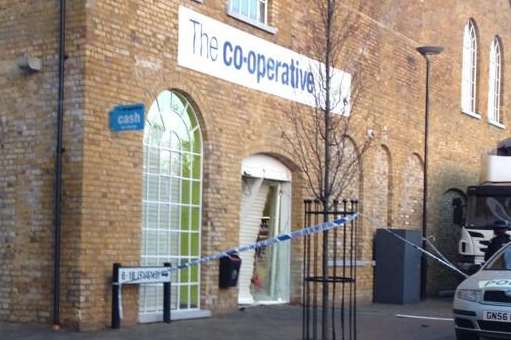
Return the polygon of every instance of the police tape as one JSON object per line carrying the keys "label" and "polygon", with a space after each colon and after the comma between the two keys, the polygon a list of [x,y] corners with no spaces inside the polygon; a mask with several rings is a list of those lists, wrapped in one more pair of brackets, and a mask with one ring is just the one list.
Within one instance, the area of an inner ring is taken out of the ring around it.
{"label": "police tape", "polygon": [[[290,241],[294,239],[322,232],[325,232],[345,225],[357,219],[359,215],[358,213],[354,213],[339,218],[332,221],[310,226],[293,232],[280,234],[272,238],[250,244],[228,249],[218,253],[189,261],[174,267],[169,267],[159,268],[160,275],[164,272],[168,278],[163,281],[158,279],[158,282],[170,282],[170,273],[176,272],[193,266],[235,255],[240,253],[269,247],[279,243]],[[118,310],[120,319],[123,319],[122,294],[122,290],[119,288],[124,284],[136,283],[140,279],[138,278],[131,280],[125,280],[114,282],[111,285],[119,287],[117,290],[117,302],[116,304],[112,298],[112,305]]]}
{"label": "police tape", "polygon": [[273,245],[309,235],[334,229],[347,224],[353,221],[358,217],[358,213],[355,213],[327,222],[304,228],[293,232],[280,234],[272,238],[247,245],[244,245],[226,250],[213,255],[207,256],[184,263],[174,267],[170,267],[168,271],[173,272],[193,266],[235,255],[242,252],[250,251],[268,247]]}
{"label": "police tape", "polygon": [[[298,238],[317,233],[331,230],[347,224],[353,221],[358,217],[358,212],[353,214],[341,217],[332,221],[311,226],[295,231],[287,233],[283,233],[271,238],[250,244],[228,249],[218,253],[211,255],[195,259],[185,262],[173,267],[126,267],[120,269],[131,270],[150,269],[154,270],[156,268],[158,273],[156,281],[161,282],[170,280],[170,273],[176,272],[197,265],[220,259],[225,257],[229,257],[240,253],[269,247],[279,243],[286,242]],[[137,276],[132,279],[122,279],[112,284],[117,285],[137,283],[147,283],[145,282],[140,282],[140,277]],[[166,277],[163,279],[158,276]]]}
{"label": "police tape", "polygon": [[452,264],[445,260],[437,256],[421,247],[420,247],[406,239],[402,237],[388,228],[384,227],[385,228],[381,228],[405,243],[426,255],[427,255],[441,264],[463,276],[464,278],[468,278],[470,276],[463,272]]}
{"label": "police tape", "polygon": [[413,243],[393,231],[393,230],[386,226],[379,226],[379,222],[378,222],[373,218],[365,214],[359,213],[363,218],[368,220],[370,223],[374,224],[375,228],[379,228],[389,233],[406,244],[414,248],[418,251],[430,257],[435,260],[441,264],[454,271],[466,278],[470,277],[465,273],[459,269],[446,259],[434,245],[426,238],[422,237],[425,242],[429,242],[433,246],[432,248],[441,255],[440,257]]}

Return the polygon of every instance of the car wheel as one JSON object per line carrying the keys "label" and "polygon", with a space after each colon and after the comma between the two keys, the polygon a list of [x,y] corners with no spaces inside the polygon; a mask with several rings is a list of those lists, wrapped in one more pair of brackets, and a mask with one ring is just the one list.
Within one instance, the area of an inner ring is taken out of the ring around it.
{"label": "car wheel", "polygon": [[456,339],[459,340],[479,340],[479,336],[477,333],[469,331],[456,329],[455,331],[456,333]]}

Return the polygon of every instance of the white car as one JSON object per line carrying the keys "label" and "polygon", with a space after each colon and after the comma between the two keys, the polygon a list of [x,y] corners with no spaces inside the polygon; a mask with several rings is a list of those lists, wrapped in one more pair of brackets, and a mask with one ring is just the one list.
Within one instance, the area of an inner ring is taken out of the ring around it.
{"label": "white car", "polygon": [[456,291],[453,307],[457,340],[478,340],[480,336],[505,339],[511,339],[511,242],[505,246],[484,264],[478,272],[461,283]]}

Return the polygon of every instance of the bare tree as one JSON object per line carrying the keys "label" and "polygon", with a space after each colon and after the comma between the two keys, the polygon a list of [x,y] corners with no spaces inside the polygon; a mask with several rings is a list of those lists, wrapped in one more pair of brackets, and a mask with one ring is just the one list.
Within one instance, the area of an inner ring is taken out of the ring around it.
{"label": "bare tree", "polygon": [[[317,10],[319,19],[312,18],[307,21],[312,34],[309,46],[313,58],[319,61],[319,65],[312,70],[316,77],[316,85],[313,93],[315,105],[309,108],[293,106],[288,115],[291,128],[284,131],[283,135],[290,148],[292,155],[305,176],[307,187],[315,198],[324,203],[325,210],[332,202],[339,199],[346,191],[357,175],[361,159],[371,145],[372,136],[354,127],[352,122],[361,87],[361,72],[360,63],[363,50],[356,50],[350,43],[350,38],[356,34],[360,36],[357,12],[353,9],[356,4],[354,0],[312,0]],[[358,149],[353,150],[351,138],[356,136],[363,137]],[[344,68],[349,74],[340,75],[338,68]]]}
{"label": "bare tree", "polygon": [[[311,15],[307,24],[311,35],[308,47],[309,52],[318,63],[312,66],[315,77],[314,104],[309,108],[294,106],[288,115],[290,127],[282,133],[289,146],[293,157],[297,162],[306,180],[308,191],[322,203],[324,222],[328,221],[331,205],[343,195],[359,174],[359,168],[361,159],[371,145],[371,135],[352,125],[353,117],[357,111],[356,106],[361,88],[361,59],[364,51],[355,43],[362,41],[357,0],[311,0],[317,15]],[[328,316],[329,294],[328,282],[325,278],[322,289],[322,314],[321,339],[328,339]],[[328,232],[323,232],[322,243],[321,265],[324,278],[328,276],[329,243]],[[353,148],[352,140],[355,136],[362,140],[358,149]],[[338,68],[345,69],[346,73],[341,72]]]}

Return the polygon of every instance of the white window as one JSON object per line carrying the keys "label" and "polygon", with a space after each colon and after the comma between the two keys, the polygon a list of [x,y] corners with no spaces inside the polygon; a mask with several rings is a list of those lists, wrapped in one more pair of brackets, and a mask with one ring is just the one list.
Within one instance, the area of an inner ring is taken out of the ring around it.
{"label": "white window", "polygon": [[502,72],[501,70],[502,66],[501,61],[501,47],[499,38],[496,36],[491,45],[490,52],[489,81],[488,104],[488,118],[489,122],[498,125],[502,125],[503,123],[502,118],[500,113],[501,101],[501,76]]}
{"label": "white window", "polygon": [[464,33],[463,50],[462,88],[461,101],[461,108],[463,112],[472,115],[479,116],[476,112],[476,91],[477,69],[477,63],[478,47],[476,26],[473,20],[469,20],[465,27]]}
{"label": "white window", "polygon": [[230,0],[229,5],[229,10],[230,14],[242,17],[247,19],[255,23],[267,25],[268,23],[268,0]]}
{"label": "white window", "polygon": [[[142,248],[141,264],[145,266],[161,266],[168,261],[174,267],[200,257],[201,216],[202,202],[202,136],[194,108],[185,97],[175,91],[163,91],[149,109],[144,131],[143,196]],[[198,311],[200,307],[200,266],[193,267],[173,273],[172,280],[172,309],[178,312],[191,312]],[[145,285],[140,288],[139,317],[141,322],[153,322],[162,319],[162,284],[159,285]]]}

